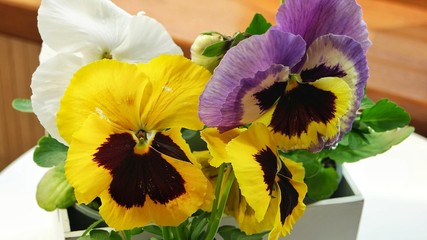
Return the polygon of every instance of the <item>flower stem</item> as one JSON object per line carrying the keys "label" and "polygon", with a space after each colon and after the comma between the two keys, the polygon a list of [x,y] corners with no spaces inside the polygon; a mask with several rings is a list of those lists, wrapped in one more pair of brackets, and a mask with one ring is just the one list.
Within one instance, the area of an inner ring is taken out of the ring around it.
{"label": "flower stem", "polygon": [[205,239],[208,240],[213,240],[218,230],[219,226],[227,201],[229,193],[235,179],[235,176],[233,171],[230,166],[227,172],[225,181],[223,184],[219,184],[221,182],[219,181],[224,182],[222,180],[223,176],[221,176],[221,179],[218,176],[218,182],[217,187],[220,185],[220,188],[222,188],[222,193],[220,190],[220,194],[217,195],[217,190],[215,193],[216,198],[219,199],[219,204],[217,199],[215,206],[214,204],[213,206],[213,210],[210,217],[207,235]]}
{"label": "flower stem", "polygon": [[85,236],[99,224],[104,221],[102,218],[92,224],[86,229],[82,235],[82,237]]}
{"label": "flower stem", "polygon": [[215,196],[212,204],[212,208],[210,217],[209,222],[212,222],[214,216],[216,215],[219,198],[220,194],[221,194],[221,190],[223,178],[226,167],[226,164],[221,164],[219,168],[217,180],[217,184],[216,184],[214,196]]}
{"label": "flower stem", "polygon": [[124,230],[126,231],[121,231],[121,233],[122,239],[127,240],[131,240],[132,236],[131,237],[131,232],[128,230]]}
{"label": "flower stem", "polygon": [[173,238],[170,227],[164,226],[162,227],[161,228],[162,232],[162,236],[164,240],[172,240]]}
{"label": "flower stem", "polygon": [[179,240],[183,240],[183,238],[181,234],[180,229],[177,227],[170,227],[170,232],[172,233],[173,237],[173,239]]}

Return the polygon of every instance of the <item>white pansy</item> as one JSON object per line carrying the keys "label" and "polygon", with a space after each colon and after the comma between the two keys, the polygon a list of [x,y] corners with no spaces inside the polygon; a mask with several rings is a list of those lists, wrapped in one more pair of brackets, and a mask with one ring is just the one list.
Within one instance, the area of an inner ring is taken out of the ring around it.
{"label": "white pansy", "polygon": [[41,123],[50,134],[61,142],[66,143],[59,135],[56,125],[56,113],[59,108],[60,101],[74,73],[83,66],[89,63],[106,57],[133,63],[142,62],[147,62],[151,59],[161,54],[178,54],[182,55],[182,51],[174,42],[163,26],[155,20],[143,14],[131,15],[126,12],[108,0],[42,0],[38,15],[38,26],[43,42],[40,58],[41,63],[33,75],[31,87],[33,92],[31,99],[34,111]]}

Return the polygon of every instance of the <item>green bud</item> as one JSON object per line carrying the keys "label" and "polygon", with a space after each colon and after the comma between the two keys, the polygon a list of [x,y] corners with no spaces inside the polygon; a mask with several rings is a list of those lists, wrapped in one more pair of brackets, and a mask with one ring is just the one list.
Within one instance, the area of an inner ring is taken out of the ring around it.
{"label": "green bud", "polygon": [[[225,41],[224,36],[218,33],[213,32],[211,33],[204,33],[199,35],[195,40],[190,49],[191,53],[191,58],[193,62],[207,68],[211,73],[218,65],[223,55],[227,49],[223,49],[225,46]],[[208,49],[212,49],[215,54],[206,54],[207,47],[211,47]]]}
{"label": "green bud", "polygon": [[68,182],[65,176],[65,172],[63,164],[61,164],[46,172],[46,173],[40,181],[37,187],[36,198],[38,205],[42,208],[48,211],[52,211],[58,208],[66,208],[73,205],[76,201],[74,194],[74,189]]}

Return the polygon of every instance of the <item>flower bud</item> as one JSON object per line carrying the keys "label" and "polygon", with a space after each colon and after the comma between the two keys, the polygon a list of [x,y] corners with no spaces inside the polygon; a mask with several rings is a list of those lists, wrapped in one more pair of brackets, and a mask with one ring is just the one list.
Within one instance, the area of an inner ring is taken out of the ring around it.
{"label": "flower bud", "polygon": [[207,56],[203,55],[206,48],[214,44],[224,41],[224,37],[221,34],[212,32],[213,33],[204,33],[199,35],[195,40],[190,49],[191,53],[191,57],[192,61],[206,68],[211,72],[216,68],[222,58],[223,54],[221,54],[214,56]]}
{"label": "flower bud", "polygon": [[74,191],[73,187],[69,184],[65,176],[64,167],[62,166],[56,166],[48,171],[43,177],[40,181],[37,187],[36,198],[38,205],[42,208],[48,211],[52,211],[58,208],[66,208],[74,204],[76,200],[75,201]]}

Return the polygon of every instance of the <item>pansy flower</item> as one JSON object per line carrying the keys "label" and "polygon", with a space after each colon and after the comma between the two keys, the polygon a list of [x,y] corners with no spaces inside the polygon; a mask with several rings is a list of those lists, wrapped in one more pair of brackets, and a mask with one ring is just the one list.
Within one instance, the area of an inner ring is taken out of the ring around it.
{"label": "pansy flower", "polygon": [[145,64],[132,64],[111,60],[103,60],[92,63],[80,69],[73,78],[63,97],[57,119],[58,128],[62,137],[70,145],[65,168],[66,177],[75,190],[75,195],[78,202],[87,204],[99,196],[102,202],[99,212],[108,225],[118,230],[130,229],[152,223],[164,226],[178,225],[206,203],[208,189],[208,182],[181,134],[181,127],[194,130],[201,129],[203,125],[197,115],[198,98],[211,74],[205,69],[180,56],[162,55]]}
{"label": "pansy flower", "polygon": [[199,115],[205,124],[212,127],[219,127],[222,131],[257,121],[264,122],[269,128],[282,149],[288,150],[297,149],[309,149],[314,151],[333,146],[349,131],[363,95],[368,75],[368,70],[365,52],[370,43],[367,37],[366,26],[361,17],[360,7],[352,0],[337,1],[333,0],[288,0],[279,10],[277,17],[277,25],[264,34],[248,38],[228,51],[214,73],[200,99]]}
{"label": "pansy flower", "polygon": [[142,14],[135,16],[130,15],[109,0],[42,0],[38,15],[38,26],[43,42],[42,51],[40,55],[41,64],[34,73],[31,86],[33,94],[31,98],[34,111],[41,123],[52,136],[65,143],[59,134],[56,124],[56,114],[59,108],[59,102],[74,73],[83,66],[91,62],[105,58],[114,59],[133,63],[142,62],[147,62],[151,59],[163,53],[172,54],[182,54],[181,50],[174,42],[162,25],[153,19]]}
{"label": "pansy flower", "polygon": [[302,165],[291,160],[281,158],[278,154],[278,149],[267,127],[261,123],[254,123],[246,131],[242,131],[237,135],[237,131],[227,131],[222,134],[214,129],[204,129],[202,135],[207,143],[209,148],[218,150],[211,161],[215,164],[222,162],[231,163],[240,189],[240,194],[231,193],[229,202],[231,213],[239,224],[240,228],[248,234],[252,234],[272,230],[268,239],[276,239],[289,233],[297,219],[303,214],[305,207],[303,200],[307,191],[307,187],[304,182],[304,169]]}

